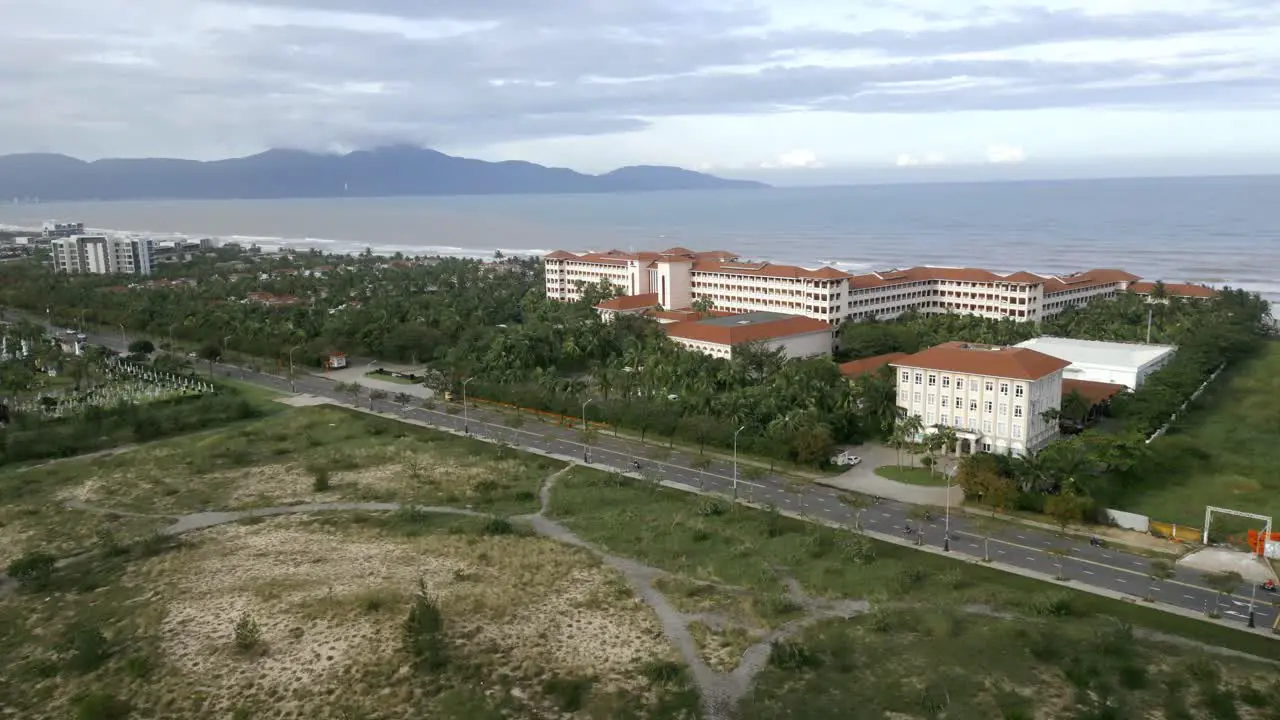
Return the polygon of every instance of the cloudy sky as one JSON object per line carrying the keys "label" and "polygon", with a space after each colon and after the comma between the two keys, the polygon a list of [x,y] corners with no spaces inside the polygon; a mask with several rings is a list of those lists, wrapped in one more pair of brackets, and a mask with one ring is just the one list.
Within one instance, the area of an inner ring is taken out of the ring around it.
{"label": "cloudy sky", "polygon": [[382,0],[0,0],[0,152],[55,151],[83,157],[164,156],[210,159],[281,147],[339,150],[404,141],[486,159],[523,159],[595,172],[629,164],[671,164],[788,183],[957,176],[1280,171],[1280,0]]}

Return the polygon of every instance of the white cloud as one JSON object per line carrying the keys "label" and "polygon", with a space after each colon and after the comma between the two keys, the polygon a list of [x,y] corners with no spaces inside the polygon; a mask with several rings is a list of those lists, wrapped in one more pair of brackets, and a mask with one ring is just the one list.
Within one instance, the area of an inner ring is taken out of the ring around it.
{"label": "white cloud", "polygon": [[937,153],[929,153],[921,155],[903,153],[898,155],[895,161],[896,166],[903,167],[935,166],[947,164],[947,159],[945,155]]}
{"label": "white cloud", "polygon": [[994,145],[988,147],[986,151],[986,159],[989,164],[1019,164],[1027,161],[1027,155],[1024,149],[1016,146],[1002,145]]}
{"label": "white cloud", "polygon": [[772,161],[761,163],[760,167],[766,169],[815,169],[823,167],[822,163],[812,151],[800,149],[784,152]]}

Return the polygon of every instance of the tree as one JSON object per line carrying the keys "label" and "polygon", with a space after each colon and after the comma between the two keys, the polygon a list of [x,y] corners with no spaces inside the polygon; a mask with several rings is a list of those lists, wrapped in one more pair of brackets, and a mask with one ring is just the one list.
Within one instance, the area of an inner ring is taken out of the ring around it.
{"label": "tree", "polygon": [[[898,420],[897,433],[902,447],[909,450],[908,454],[911,461],[911,467],[915,468],[914,447],[924,430],[924,424],[922,418],[918,415],[908,415]],[[899,467],[902,465],[899,460]]]}
{"label": "tree", "polygon": [[1243,579],[1240,573],[1233,571],[1206,574],[1202,577],[1202,581],[1207,587],[1215,592],[1215,602],[1213,611],[1208,614],[1212,617],[1220,617],[1220,607],[1222,595],[1234,592],[1242,584]]}
{"label": "tree", "polygon": [[402,413],[407,412],[408,407],[413,401],[413,397],[407,393],[403,392],[397,392],[394,397],[394,402],[399,405],[400,405]]}
{"label": "tree", "polygon": [[696,299],[691,303],[690,308],[701,316],[705,316],[711,313],[714,308],[714,301],[704,296]]}
{"label": "tree", "polygon": [[419,578],[418,588],[403,627],[404,646],[415,666],[423,670],[439,670],[448,664],[448,647],[443,616],[437,599],[428,591],[424,578]]}
{"label": "tree", "polygon": [[1065,533],[1067,526],[1073,523],[1080,522],[1091,505],[1089,499],[1068,493],[1056,494],[1046,499],[1044,506],[1045,513],[1052,517],[1058,525],[1061,532]]}
{"label": "tree", "polygon": [[134,354],[149,355],[156,350],[155,346],[150,340],[140,339],[129,343],[127,349],[130,354]]}
{"label": "tree", "polygon": [[222,354],[221,350],[217,344],[211,342],[203,344],[197,352],[198,357],[208,362],[209,366],[209,372],[211,378],[213,375],[214,363],[220,359]]}
{"label": "tree", "polygon": [[388,398],[388,392],[380,389],[373,389],[368,393],[369,405],[371,412],[374,408],[375,402],[380,402]]}
{"label": "tree", "polygon": [[1149,588],[1145,600],[1149,602],[1155,602],[1155,594],[1157,586],[1164,581],[1175,576],[1175,570],[1173,564],[1167,560],[1153,560],[1150,564],[1148,572],[1148,576],[1152,582]]}
{"label": "tree", "polygon": [[1012,480],[1001,475],[999,471],[999,462],[995,456],[984,454],[966,456],[961,460],[956,475],[956,480],[965,492],[966,497],[983,503],[997,510],[1010,510],[1017,498],[1017,488]]}

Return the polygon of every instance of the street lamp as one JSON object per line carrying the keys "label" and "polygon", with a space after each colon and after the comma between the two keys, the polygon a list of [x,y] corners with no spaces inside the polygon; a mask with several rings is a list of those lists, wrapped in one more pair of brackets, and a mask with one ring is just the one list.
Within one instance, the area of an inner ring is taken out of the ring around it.
{"label": "street lamp", "polygon": [[1257,583],[1251,583],[1251,595],[1248,614],[1248,620],[1247,627],[1252,628],[1256,628],[1255,617],[1255,611],[1254,609],[1256,597]]}
{"label": "street lamp", "polygon": [[289,374],[290,392],[296,392],[294,370],[294,362],[293,353],[298,349],[300,349],[301,345],[292,347],[289,351]]}
{"label": "street lamp", "polygon": [[[733,498],[736,501],[738,497],[738,435],[745,429],[744,425],[734,432],[733,437],[733,476],[732,480]],[[751,496],[754,498],[754,494]]]}
{"label": "street lamp", "polygon": [[589,462],[589,437],[586,411],[587,407],[594,399],[589,397],[582,405],[583,437],[583,463]]}
{"label": "street lamp", "polygon": [[467,397],[466,392],[467,384],[472,381],[474,377],[463,379],[462,386],[462,399],[464,418],[464,434],[469,434],[469,418],[467,408]]}
{"label": "street lamp", "polygon": [[946,485],[946,503],[944,527],[944,538],[943,549],[946,553],[950,551],[949,543],[950,539],[949,523],[950,519],[950,508],[951,504],[950,499],[951,495],[950,490],[950,485],[952,477],[950,473],[946,473],[947,480]]}

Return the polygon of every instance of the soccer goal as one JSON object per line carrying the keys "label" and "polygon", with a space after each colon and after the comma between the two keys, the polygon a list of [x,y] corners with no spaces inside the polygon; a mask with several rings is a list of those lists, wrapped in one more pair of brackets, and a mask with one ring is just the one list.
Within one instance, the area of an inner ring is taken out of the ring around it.
{"label": "soccer goal", "polygon": [[[1271,538],[1272,518],[1268,516],[1214,506],[1207,506],[1206,509],[1202,540],[1204,545],[1209,545],[1210,533],[1215,514],[1224,515],[1256,521],[1252,523],[1247,523],[1252,529],[1256,530],[1259,523],[1263,525],[1261,538]],[[1228,534],[1239,531],[1240,524],[1223,519],[1221,523],[1226,525]],[[1266,543],[1258,543],[1257,547],[1250,549],[1256,554],[1262,555]]]}

